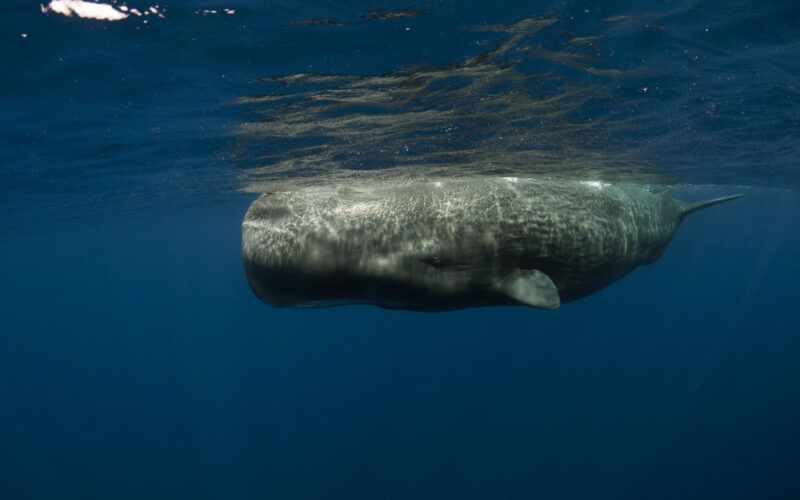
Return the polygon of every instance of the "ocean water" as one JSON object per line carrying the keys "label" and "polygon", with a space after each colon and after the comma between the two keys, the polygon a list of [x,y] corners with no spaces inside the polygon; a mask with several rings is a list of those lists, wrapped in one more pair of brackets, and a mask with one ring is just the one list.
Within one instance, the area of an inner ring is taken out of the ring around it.
{"label": "ocean water", "polygon": [[[800,5],[796,1],[522,2],[256,2],[249,0],[108,3],[104,6],[62,2],[5,2],[0,20],[0,391],[0,498],[800,498],[800,333],[797,327],[800,273]],[[690,215],[661,259],[591,296],[549,312],[523,307],[483,308],[444,313],[412,313],[361,306],[306,310],[272,308],[258,301],[245,282],[240,257],[240,223],[256,192],[355,179],[489,174],[536,175],[642,183],[689,200],[744,192],[744,198]]]}

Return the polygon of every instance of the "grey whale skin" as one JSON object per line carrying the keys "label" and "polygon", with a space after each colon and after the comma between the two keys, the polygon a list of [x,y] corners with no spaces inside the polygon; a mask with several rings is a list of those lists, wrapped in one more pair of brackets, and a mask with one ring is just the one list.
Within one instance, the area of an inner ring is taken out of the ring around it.
{"label": "grey whale skin", "polygon": [[675,200],[667,192],[654,194],[640,186],[576,181],[480,177],[476,178],[396,183],[382,182],[302,188],[292,191],[263,194],[251,204],[242,224],[242,256],[246,277],[256,296],[274,306],[319,307],[348,304],[370,304],[393,309],[437,311],[483,306],[524,304],[549,310],[597,291],[642,265],[654,262],[663,253],[687,213],[741,196],[737,195],[698,203]]}

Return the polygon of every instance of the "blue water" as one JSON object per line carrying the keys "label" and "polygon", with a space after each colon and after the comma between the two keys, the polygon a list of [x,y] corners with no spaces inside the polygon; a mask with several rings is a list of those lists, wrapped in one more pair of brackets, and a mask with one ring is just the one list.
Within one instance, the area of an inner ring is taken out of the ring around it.
{"label": "blue water", "polygon": [[[5,2],[0,31],[0,498],[800,498],[800,337],[797,326],[800,238],[800,9],[796,2],[500,2],[369,3],[228,1],[160,4],[154,13],[112,21],[70,17],[29,2]],[[361,306],[314,310],[274,309],[258,301],[246,285],[239,256],[241,219],[262,183],[311,181],[392,167],[402,173],[433,169],[439,176],[461,168],[561,174],[639,181],[673,189],[676,197],[697,199],[742,192],[745,198],[689,216],[662,258],[589,297],[549,312],[517,306],[433,314],[396,312]],[[143,12],[152,5],[135,1],[124,5]]]}

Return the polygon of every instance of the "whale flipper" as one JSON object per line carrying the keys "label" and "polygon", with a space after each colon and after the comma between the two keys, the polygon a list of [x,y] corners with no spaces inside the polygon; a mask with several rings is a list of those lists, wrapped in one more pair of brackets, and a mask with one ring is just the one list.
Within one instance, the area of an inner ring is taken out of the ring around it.
{"label": "whale flipper", "polygon": [[520,302],[535,307],[545,309],[557,309],[560,305],[560,299],[557,288],[549,276],[542,272],[534,269],[530,270],[516,269],[500,281],[496,287],[499,291]]}

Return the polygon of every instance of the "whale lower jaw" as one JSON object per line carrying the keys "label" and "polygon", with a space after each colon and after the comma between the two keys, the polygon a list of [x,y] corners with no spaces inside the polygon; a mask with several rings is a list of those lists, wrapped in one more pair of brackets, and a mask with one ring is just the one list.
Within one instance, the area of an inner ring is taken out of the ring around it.
{"label": "whale lower jaw", "polygon": [[544,309],[554,309],[560,306],[560,299],[554,283],[545,274],[535,270],[517,271],[502,280],[498,280],[497,286],[444,291],[429,287],[411,284],[405,281],[365,276],[354,276],[341,273],[309,274],[296,270],[273,270],[250,264],[245,259],[245,271],[249,284],[255,295],[268,304],[278,307],[319,308],[347,305],[373,305],[388,309],[400,309],[425,312],[448,311],[485,306],[527,305]]}

